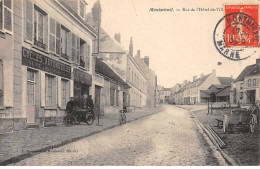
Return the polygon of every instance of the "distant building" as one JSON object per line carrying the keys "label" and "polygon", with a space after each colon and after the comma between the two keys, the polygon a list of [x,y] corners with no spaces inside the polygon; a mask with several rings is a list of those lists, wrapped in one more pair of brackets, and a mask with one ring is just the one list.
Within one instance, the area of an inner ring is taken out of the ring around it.
{"label": "distant building", "polygon": [[256,59],[256,63],[248,66],[244,69],[234,81],[232,84],[230,96],[230,102],[235,104],[239,102],[241,104],[248,104],[253,103],[258,101],[259,103],[260,99],[260,89],[259,85],[260,77],[260,64],[259,59]]}
{"label": "distant building", "polygon": [[146,97],[146,106],[150,107],[154,107],[156,103],[155,104],[156,97],[155,99],[156,95],[157,77],[155,73],[148,67],[150,66],[146,64],[140,56],[140,49],[139,51],[138,49],[137,54],[134,58],[139,67],[141,68],[144,73],[145,73],[147,82],[146,81],[147,86]]}
{"label": "distant building", "polygon": [[178,82],[174,87],[171,88],[170,93],[170,103],[172,104],[176,104],[176,95],[178,90],[179,90],[181,86]]}
{"label": "distant building", "polygon": [[164,103],[169,103],[170,100],[171,88],[164,88],[164,95],[165,99],[164,97]]}
{"label": "distant building", "polygon": [[[205,103],[209,100],[210,96],[210,94],[208,88],[212,85],[223,85],[230,86],[232,79],[231,77],[217,77],[216,74],[216,70],[214,69],[213,68],[212,73],[206,75],[202,74],[198,79],[197,76],[193,76],[193,80],[192,82],[185,80],[181,85],[180,89],[176,92],[175,99],[177,104],[190,104]],[[220,95],[224,93],[219,94]],[[227,90],[226,88],[225,91]]]}

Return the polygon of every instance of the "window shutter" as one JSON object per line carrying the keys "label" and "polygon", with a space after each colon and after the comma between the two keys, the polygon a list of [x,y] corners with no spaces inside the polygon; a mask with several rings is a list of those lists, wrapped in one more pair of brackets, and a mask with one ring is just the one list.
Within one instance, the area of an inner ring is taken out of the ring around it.
{"label": "window shutter", "polygon": [[26,0],[26,4],[25,2],[26,5],[25,10],[26,8],[25,15],[25,28],[26,26],[25,31],[25,40],[27,40],[31,42],[33,41],[33,4],[30,0]]}
{"label": "window shutter", "polygon": [[45,16],[44,19],[44,43],[46,46],[46,50],[48,50],[48,16]]}
{"label": "window shutter", "polygon": [[72,33],[72,61],[76,62],[76,37],[74,33]]}
{"label": "window shutter", "polygon": [[90,45],[88,44],[86,44],[86,69],[89,70],[90,66]]}
{"label": "window shutter", "polygon": [[77,63],[80,63],[80,38],[78,37],[76,37],[77,41],[77,51],[76,49],[77,53],[76,56],[77,54]]}
{"label": "window shutter", "polygon": [[12,9],[12,0],[4,0],[4,29],[10,32],[12,32],[12,12],[13,14]]}
{"label": "window shutter", "polygon": [[3,28],[3,1],[1,0],[0,3],[0,30],[4,29]]}
{"label": "window shutter", "polygon": [[70,32],[68,33],[67,34],[67,50],[66,48],[67,52],[68,57],[69,55],[70,60],[72,60],[71,55],[72,57],[72,33]]}
{"label": "window shutter", "polygon": [[56,26],[56,21],[52,18],[50,16],[50,21],[49,28],[50,32],[49,30],[49,49],[50,51],[55,53],[56,44],[55,46],[56,37],[55,35],[56,33],[56,28],[55,24]]}
{"label": "window shutter", "polygon": [[60,25],[57,21],[56,28],[56,54],[60,55],[61,51],[61,37],[60,39],[61,35],[61,23]]}

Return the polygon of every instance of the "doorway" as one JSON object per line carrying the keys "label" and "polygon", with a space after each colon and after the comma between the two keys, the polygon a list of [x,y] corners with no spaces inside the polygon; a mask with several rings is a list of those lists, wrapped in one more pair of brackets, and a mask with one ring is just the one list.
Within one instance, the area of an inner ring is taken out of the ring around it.
{"label": "doorway", "polygon": [[28,69],[27,72],[27,90],[26,97],[27,95],[26,102],[27,103],[26,106],[27,122],[28,123],[35,123],[35,83],[36,85],[35,78],[35,73],[36,75],[35,71]]}
{"label": "doorway", "polygon": [[95,101],[94,106],[95,104],[95,109],[96,113],[102,113],[100,112],[101,110],[101,87],[97,86],[95,86]]}

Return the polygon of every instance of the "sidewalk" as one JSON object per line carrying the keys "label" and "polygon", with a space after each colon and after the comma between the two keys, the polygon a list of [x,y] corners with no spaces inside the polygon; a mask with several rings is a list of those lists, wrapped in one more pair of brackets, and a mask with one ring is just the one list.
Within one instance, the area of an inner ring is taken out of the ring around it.
{"label": "sidewalk", "polygon": [[226,144],[226,147],[222,149],[226,154],[235,160],[238,165],[245,166],[252,166],[259,165],[259,144],[260,142],[259,133],[258,129],[256,132],[252,133],[248,131],[242,130],[241,131],[237,130],[233,133],[228,132],[227,134],[222,132],[223,131],[222,127],[216,127],[218,122],[214,119],[223,119],[223,116],[222,116],[218,114],[214,111],[212,115],[207,115],[207,107],[203,110],[200,109],[202,105],[195,106],[197,105],[179,105],[177,106],[187,110],[191,110],[196,118],[204,125],[209,124],[212,128],[220,137]]}
{"label": "sidewalk", "polygon": [[[39,129],[31,129],[16,131],[12,133],[8,133],[0,135],[0,165],[6,165],[20,160],[33,155],[64,145],[83,138],[103,131],[114,127],[119,125],[119,114],[107,114],[101,118],[99,122],[102,126],[97,126],[97,118],[93,124],[89,126],[84,123],[68,127],[63,125],[59,126],[48,127]],[[127,122],[133,121],[141,118],[158,112],[163,110],[162,106],[152,109],[145,108],[126,114],[127,118]]]}

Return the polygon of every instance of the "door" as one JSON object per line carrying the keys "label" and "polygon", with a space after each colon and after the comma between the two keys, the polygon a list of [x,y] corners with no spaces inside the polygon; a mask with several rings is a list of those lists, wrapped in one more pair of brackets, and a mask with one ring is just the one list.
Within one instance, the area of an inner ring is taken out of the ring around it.
{"label": "door", "polygon": [[28,70],[27,73],[27,104],[26,108],[27,118],[27,123],[35,123],[35,72],[34,72],[30,70]]}
{"label": "door", "polygon": [[95,104],[94,102],[95,107],[95,111],[96,113],[100,113],[100,109],[101,99],[101,88],[97,86],[95,86]]}

